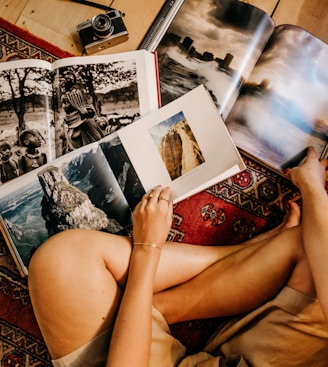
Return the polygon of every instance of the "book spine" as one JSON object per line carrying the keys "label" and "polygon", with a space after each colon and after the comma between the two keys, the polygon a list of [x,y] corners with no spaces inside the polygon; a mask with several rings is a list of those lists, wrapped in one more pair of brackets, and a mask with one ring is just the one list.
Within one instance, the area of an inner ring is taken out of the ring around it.
{"label": "book spine", "polygon": [[0,214],[0,234],[5,242],[17,267],[20,274],[22,278],[26,276],[27,276],[28,272],[26,267],[23,262],[19,254],[12,238],[5,222],[2,216]]}
{"label": "book spine", "polygon": [[168,28],[172,21],[182,4],[184,0],[167,0],[164,4],[147,33],[145,37],[139,46],[139,49],[144,49],[150,51],[155,51],[161,39]]}

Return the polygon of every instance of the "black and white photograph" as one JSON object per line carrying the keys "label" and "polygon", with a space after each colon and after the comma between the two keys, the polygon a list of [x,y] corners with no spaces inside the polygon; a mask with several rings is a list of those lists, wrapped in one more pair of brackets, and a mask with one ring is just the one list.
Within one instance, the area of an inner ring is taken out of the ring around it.
{"label": "black and white photograph", "polygon": [[200,2],[196,0],[185,0],[159,44],[157,51],[159,55],[159,61],[160,81],[163,105],[201,84],[204,84],[210,92],[221,114],[225,117],[237,97],[239,88],[243,80],[247,78],[260,55],[274,28],[274,24],[268,15],[259,9],[242,2],[227,0],[207,0]]}
{"label": "black and white photograph", "polygon": [[107,160],[126,199],[132,211],[140,201],[145,193],[144,187],[141,182],[121,141],[117,134],[115,133],[105,137],[100,143],[103,153]]}
{"label": "black and white photograph", "polygon": [[205,162],[205,160],[199,145],[196,140],[191,128],[182,111],[181,111],[149,129],[150,134],[165,165],[172,181],[186,174],[201,164]]}
{"label": "black and white photograph", "polygon": [[22,67],[15,67],[19,64],[15,61],[6,63],[0,65],[0,180],[2,184],[9,181],[43,165],[52,158],[53,150],[51,144],[51,140],[53,121],[53,114],[49,108],[52,103],[52,82],[49,70],[42,68],[30,66]]}
{"label": "black and white photograph", "polygon": [[140,115],[140,109],[138,85],[136,59],[121,61],[115,61],[108,63],[69,65],[58,68],[55,81],[57,88],[58,113],[56,117],[56,143],[57,157],[85,145],[99,140],[136,120]]}
{"label": "black and white photograph", "polygon": [[159,108],[159,100],[157,58],[153,53],[143,50],[139,50],[110,55],[77,57],[67,57],[50,62],[38,59],[29,59],[10,61],[0,64],[0,184],[4,184],[49,162],[56,158],[97,141],[130,124],[148,112]]}

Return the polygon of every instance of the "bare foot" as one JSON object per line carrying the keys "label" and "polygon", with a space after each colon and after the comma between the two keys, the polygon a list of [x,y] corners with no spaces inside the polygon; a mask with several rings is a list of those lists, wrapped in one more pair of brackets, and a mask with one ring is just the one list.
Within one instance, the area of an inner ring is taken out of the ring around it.
{"label": "bare foot", "polygon": [[290,206],[288,212],[285,217],[284,221],[278,226],[270,230],[258,235],[246,242],[244,243],[247,244],[252,244],[260,242],[269,238],[271,238],[277,235],[286,229],[291,228],[300,224],[301,212],[300,208],[297,203],[293,202],[290,202]]}
{"label": "bare foot", "polygon": [[290,228],[296,226],[300,224],[301,216],[301,210],[299,206],[296,202],[289,202],[290,207],[285,219],[282,225],[285,228]]}

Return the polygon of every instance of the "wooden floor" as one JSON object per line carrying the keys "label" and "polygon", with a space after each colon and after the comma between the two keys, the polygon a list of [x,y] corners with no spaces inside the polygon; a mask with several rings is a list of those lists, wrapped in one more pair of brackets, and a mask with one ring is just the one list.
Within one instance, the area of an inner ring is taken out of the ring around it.
{"label": "wooden floor", "polygon": [[[0,0],[0,16],[12,23],[17,25],[71,53],[80,56],[82,52],[82,46],[76,30],[76,25],[103,11],[92,7],[78,4],[68,0]],[[303,27],[328,43],[328,1],[322,0],[250,0],[245,1],[262,9],[272,16],[276,24],[290,23]],[[129,40],[126,42],[101,52],[105,53],[122,52],[136,49],[146,33],[151,23],[163,4],[165,0],[94,0],[106,6],[111,6],[125,12],[124,22],[130,34]]]}

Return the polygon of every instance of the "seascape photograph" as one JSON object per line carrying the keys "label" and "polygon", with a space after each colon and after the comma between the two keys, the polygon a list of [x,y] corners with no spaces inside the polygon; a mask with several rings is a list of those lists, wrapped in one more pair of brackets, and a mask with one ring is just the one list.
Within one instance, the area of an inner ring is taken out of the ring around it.
{"label": "seascape photograph", "polygon": [[276,30],[272,38],[255,68],[241,92],[240,96],[226,121],[227,126],[237,146],[274,167],[280,169],[289,168],[299,164],[305,156],[307,147],[314,146],[320,157],[325,150],[328,139],[328,72],[327,68],[328,60],[328,48],[326,44],[298,27],[288,26],[279,26]]}
{"label": "seascape photograph", "polygon": [[201,7],[197,0],[185,0],[157,48],[159,59],[159,66],[162,103],[166,104],[174,99],[191,90],[200,84],[204,84],[211,94],[211,95],[224,119],[238,95],[238,91],[241,84],[247,78],[259,57],[274,28],[273,22],[263,11],[242,2],[227,0],[206,0],[202,2]]}

